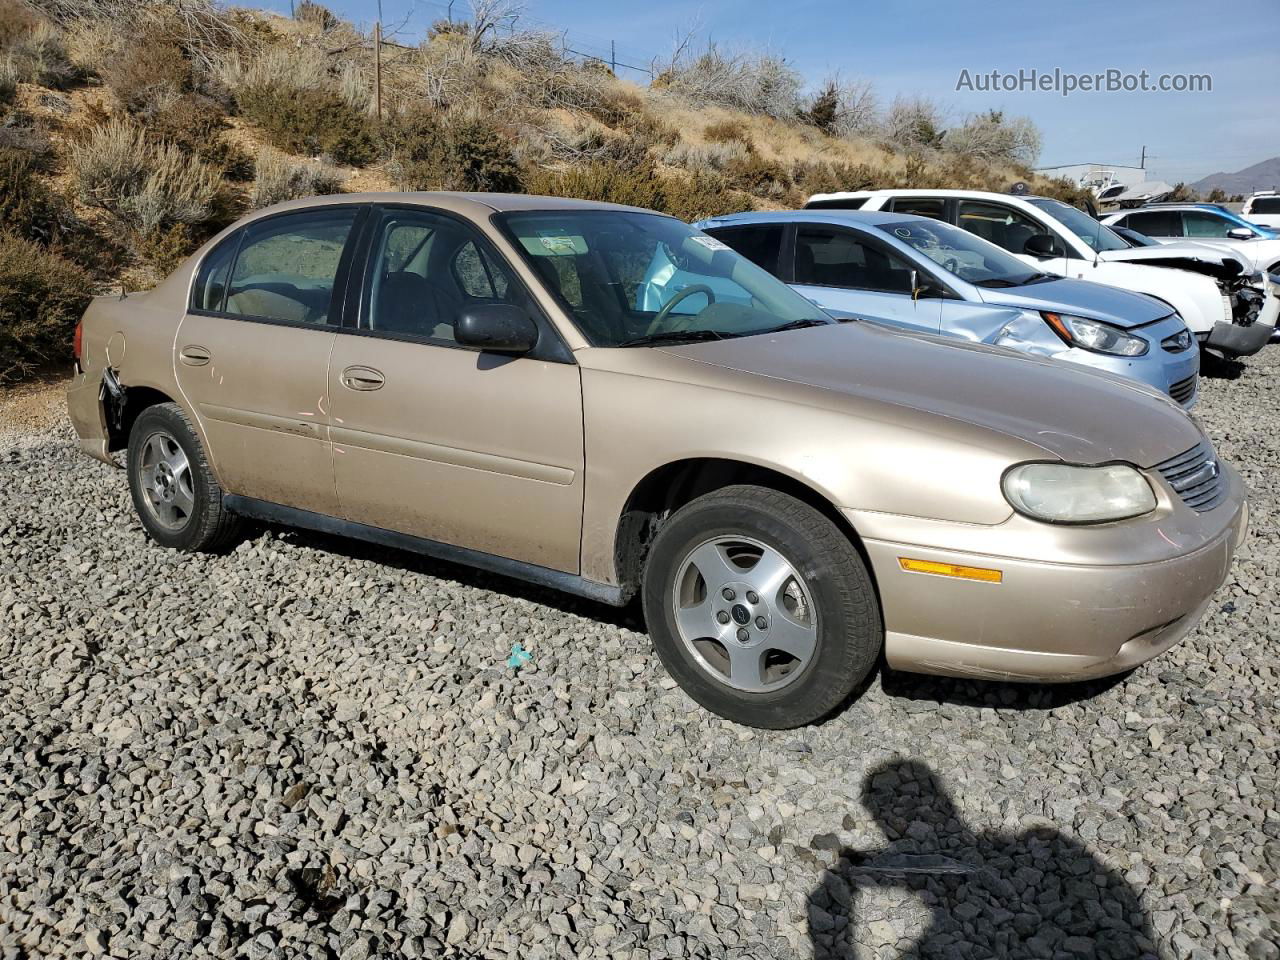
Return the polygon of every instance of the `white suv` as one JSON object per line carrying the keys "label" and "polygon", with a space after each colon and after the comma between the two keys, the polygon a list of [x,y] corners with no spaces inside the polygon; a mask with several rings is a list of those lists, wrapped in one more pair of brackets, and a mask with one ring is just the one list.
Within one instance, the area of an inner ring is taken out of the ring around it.
{"label": "white suv", "polygon": [[1090,280],[1149,295],[1175,309],[1203,346],[1225,356],[1253,355],[1270,340],[1280,311],[1280,288],[1229,251],[1214,252],[1206,247],[1133,247],[1104,224],[1073,207],[1051,198],[959,190],[889,190],[815,194],[805,207],[883,210],[933,217],[957,225],[997,244],[1040,270],[1072,278]]}
{"label": "white suv", "polygon": [[1260,226],[1216,204],[1182,203],[1160,203],[1103,215],[1103,222],[1130,228],[1162,242],[1185,239],[1234,253],[1245,258],[1252,268],[1271,274],[1280,273],[1280,235],[1269,229]]}
{"label": "white suv", "polygon": [[1241,212],[1241,216],[1250,222],[1272,230],[1280,230],[1280,195],[1274,190],[1256,192],[1245,199]]}

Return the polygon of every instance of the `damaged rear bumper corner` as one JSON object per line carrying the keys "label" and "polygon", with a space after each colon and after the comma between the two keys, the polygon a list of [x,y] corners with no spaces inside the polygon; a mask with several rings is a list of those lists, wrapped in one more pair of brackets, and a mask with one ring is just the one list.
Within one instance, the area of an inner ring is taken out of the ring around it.
{"label": "damaged rear bumper corner", "polygon": [[112,466],[119,466],[109,453],[109,438],[103,405],[101,401],[101,385],[99,381],[91,379],[88,374],[77,370],[67,388],[68,414],[76,433],[81,451]]}

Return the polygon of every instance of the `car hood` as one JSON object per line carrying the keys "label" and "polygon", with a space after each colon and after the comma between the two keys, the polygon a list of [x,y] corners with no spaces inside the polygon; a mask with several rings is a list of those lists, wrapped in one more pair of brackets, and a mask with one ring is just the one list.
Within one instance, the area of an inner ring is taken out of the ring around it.
{"label": "car hood", "polygon": [[1169,306],[1144,295],[1089,281],[1065,278],[1056,278],[1012,288],[978,288],[983,300],[988,303],[1021,308],[1073,314],[1099,320],[1124,329],[1144,325],[1169,316]]}
{"label": "car hood", "polygon": [[[903,333],[872,323],[856,322],[712,342],[655,348],[669,354],[767,379],[751,390],[787,398],[787,384],[826,391],[832,404],[865,408],[860,413],[879,419],[892,415],[877,407],[893,405],[956,420],[1022,440],[1074,464],[1122,460],[1148,467],[1182,453],[1202,440],[1202,432],[1178,406],[1150,387],[1103,372],[1004,349],[937,337]],[[813,397],[798,389],[792,399],[813,404]]]}
{"label": "car hood", "polygon": [[1100,259],[1111,262],[1132,262],[1150,266],[1169,267],[1205,274],[1217,280],[1228,282],[1242,273],[1247,273],[1250,268],[1245,258],[1229,249],[1188,241],[1174,241],[1153,246],[1102,252]]}

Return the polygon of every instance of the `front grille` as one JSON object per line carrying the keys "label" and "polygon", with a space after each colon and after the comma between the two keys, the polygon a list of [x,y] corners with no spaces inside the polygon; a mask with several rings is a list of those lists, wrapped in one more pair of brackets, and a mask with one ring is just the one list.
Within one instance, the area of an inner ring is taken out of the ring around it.
{"label": "front grille", "polygon": [[1176,382],[1169,387],[1169,395],[1178,403],[1185,406],[1192,400],[1196,392],[1198,380],[1198,375],[1193,375],[1180,381]]}
{"label": "front grille", "polygon": [[1214,452],[1209,441],[1205,440],[1183,453],[1156,465],[1156,469],[1186,504],[1197,512],[1205,512],[1219,505],[1225,497],[1225,484]]}

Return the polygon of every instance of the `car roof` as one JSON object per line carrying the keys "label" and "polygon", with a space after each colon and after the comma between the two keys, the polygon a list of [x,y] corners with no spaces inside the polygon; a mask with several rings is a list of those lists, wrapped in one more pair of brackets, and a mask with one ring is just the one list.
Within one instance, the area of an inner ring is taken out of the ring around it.
{"label": "car roof", "polygon": [[433,206],[477,218],[487,218],[491,212],[582,210],[605,210],[639,212],[666,216],[644,208],[579,199],[516,194],[451,191],[420,191],[416,192],[379,192],[345,193],[301,198],[255,211],[254,216],[335,204],[372,203]]}
{"label": "car roof", "polygon": [[724,226],[736,224],[793,223],[846,224],[865,227],[879,227],[895,223],[926,220],[936,223],[941,221],[916,215],[879,211],[828,209],[820,208],[773,212],[743,212],[707,218],[701,222]]}
{"label": "car roof", "polygon": [[953,197],[983,199],[997,201],[1025,201],[1041,199],[1054,199],[1032,194],[1023,194],[1019,195],[986,191],[954,189],[890,189],[854,191],[841,191],[811,195],[807,202],[853,199],[887,196]]}

